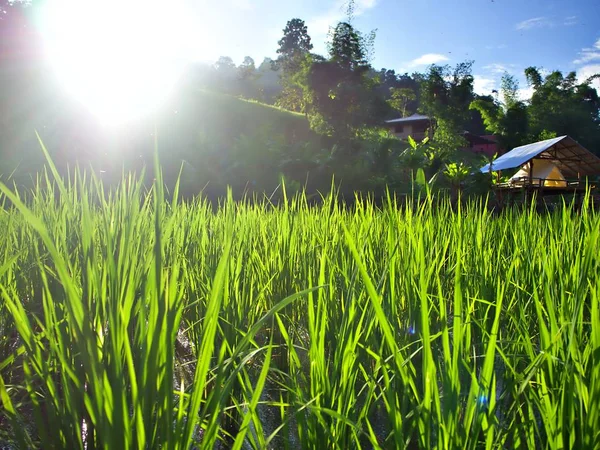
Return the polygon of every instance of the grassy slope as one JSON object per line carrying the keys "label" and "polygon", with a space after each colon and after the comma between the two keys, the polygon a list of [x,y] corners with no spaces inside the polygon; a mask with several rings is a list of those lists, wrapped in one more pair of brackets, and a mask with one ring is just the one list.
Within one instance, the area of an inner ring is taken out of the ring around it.
{"label": "grassy slope", "polygon": [[[303,115],[284,110],[271,106],[226,95],[203,91],[195,91],[192,95],[182,95],[172,100],[159,119],[159,149],[167,180],[176,172],[184,160],[184,179],[189,190],[196,191],[207,183],[221,191],[226,184],[242,190],[249,184],[259,189],[268,189],[277,184],[281,160],[297,155],[302,148],[321,149],[321,138],[310,129],[308,122]],[[146,148],[151,146],[146,142]]]}
{"label": "grassy slope", "polygon": [[[308,122],[304,115],[254,101],[241,99],[227,95],[204,91],[197,91],[194,95],[185,101],[179,100],[186,113],[196,113],[200,116],[193,116],[203,122],[198,125],[220,132],[225,142],[228,137],[233,137],[243,134],[252,134],[255,130],[268,126],[281,133],[291,141],[296,140],[313,140],[317,137],[310,129]],[[187,114],[186,119],[194,119]]]}
{"label": "grassy slope", "polygon": [[319,137],[312,132],[304,116],[267,105],[221,94],[202,91],[189,87],[180,87],[160,109],[156,119],[147,117],[117,128],[102,127],[81,105],[75,104],[48,82],[44,82],[36,91],[15,83],[13,93],[3,95],[3,107],[7,112],[0,122],[0,176],[4,179],[15,170],[14,179],[23,184],[44,165],[43,158],[34,131],[39,132],[51,155],[59,167],[73,166],[75,162],[117,175],[123,167],[136,169],[151,165],[155,137],[154,130],[158,124],[159,148],[161,158],[167,170],[173,171],[184,159],[194,178],[206,176],[206,172],[221,171],[239,159],[239,152],[250,159],[256,158],[259,163],[269,157],[269,152],[278,151],[303,143],[318,145]]}

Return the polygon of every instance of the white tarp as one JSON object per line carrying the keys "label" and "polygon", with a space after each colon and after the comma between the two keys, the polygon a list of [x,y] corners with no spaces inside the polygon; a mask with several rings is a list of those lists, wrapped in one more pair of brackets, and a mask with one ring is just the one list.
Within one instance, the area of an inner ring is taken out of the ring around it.
{"label": "white tarp", "polygon": [[[564,177],[558,168],[550,160],[537,159],[533,161],[532,181],[535,184],[539,183],[539,180],[544,180],[543,185],[549,187],[566,187],[567,183]],[[530,172],[530,164],[526,163],[510,180],[511,184],[519,185],[524,183],[528,183]]]}
{"label": "white tarp", "polygon": [[492,171],[497,171],[519,167],[530,160],[556,144],[568,136],[562,136],[556,138],[538,142],[518,147],[505,154],[494,161],[492,163],[485,166],[481,169],[481,172],[486,173]]}

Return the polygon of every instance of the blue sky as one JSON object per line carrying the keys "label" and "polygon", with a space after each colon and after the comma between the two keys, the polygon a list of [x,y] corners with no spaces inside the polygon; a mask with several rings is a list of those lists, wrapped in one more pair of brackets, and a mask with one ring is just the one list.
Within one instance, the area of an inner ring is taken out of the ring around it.
{"label": "blue sky", "polygon": [[[401,72],[423,71],[431,63],[444,63],[453,64],[469,59],[475,61],[474,70],[476,92],[487,93],[499,86],[499,79],[505,70],[519,78],[523,96],[527,97],[528,89],[522,74],[525,67],[532,65],[548,70],[576,71],[583,77],[600,71],[600,6],[597,0],[411,0],[356,0],[354,25],[364,33],[377,29],[373,65],[377,68],[386,67]],[[265,56],[274,57],[277,44],[287,20],[297,17],[305,20],[317,52],[325,53],[328,28],[346,17],[343,0],[313,0],[293,1],[271,0],[223,0],[216,2],[212,1],[193,2],[195,21],[198,25],[198,59],[214,60],[221,55],[231,56],[239,64],[245,55],[252,56],[258,64]]]}

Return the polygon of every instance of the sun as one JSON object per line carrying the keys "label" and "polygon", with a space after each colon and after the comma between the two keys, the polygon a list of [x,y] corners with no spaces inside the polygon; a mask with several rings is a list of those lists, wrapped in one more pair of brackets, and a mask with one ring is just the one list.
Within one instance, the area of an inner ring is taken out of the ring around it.
{"label": "sun", "polygon": [[53,0],[48,2],[43,14],[42,33],[49,60],[66,89],[103,122],[117,124],[152,113],[166,96],[177,81],[187,61],[191,59],[190,44],[194,39],[193,28],[183,4],[177,1],[139,0],[104,1],[92,0]]}

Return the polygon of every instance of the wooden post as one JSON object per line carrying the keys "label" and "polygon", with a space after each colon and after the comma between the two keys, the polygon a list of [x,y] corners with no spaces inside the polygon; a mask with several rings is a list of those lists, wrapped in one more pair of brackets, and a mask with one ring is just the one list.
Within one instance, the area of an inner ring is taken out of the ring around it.
{"label": "wooden post", "polygon": [[533,159],[532,159],[529,164],[529,185],[532,186],[533,174]]}

